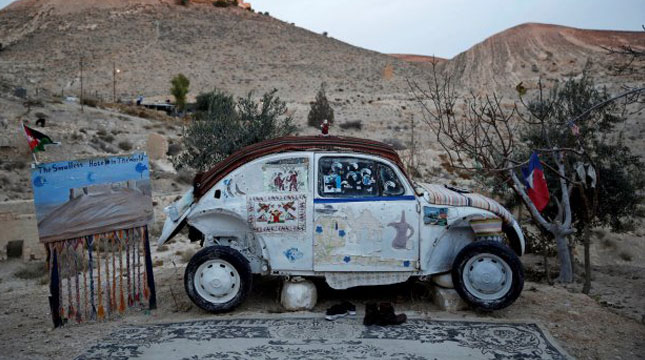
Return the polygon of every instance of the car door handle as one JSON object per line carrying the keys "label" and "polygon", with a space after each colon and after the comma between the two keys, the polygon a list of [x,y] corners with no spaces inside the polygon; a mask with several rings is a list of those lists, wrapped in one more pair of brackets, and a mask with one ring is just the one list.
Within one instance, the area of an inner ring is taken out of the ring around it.
{"label": "car door handle", "polygon": [[315,209],[315,212],[325,214],[332,214],[338,211],[338,209],[336,209],[332,206],[327,204],[324,207]]}

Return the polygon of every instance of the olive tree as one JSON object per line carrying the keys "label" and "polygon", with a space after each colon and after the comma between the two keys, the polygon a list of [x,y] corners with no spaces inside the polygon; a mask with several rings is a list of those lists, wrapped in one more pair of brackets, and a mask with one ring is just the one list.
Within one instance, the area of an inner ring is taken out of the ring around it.
{"label": "olive tree", "polygon": [[[608,226],[614,231],[619,232],[628,228],[642,199],[642,191],[645,187],[643,161],[624,144],[622,131],[617,128],[626,121],[627,105],[638,101],[637,92],[630,91],[613,98],[606,89],[597,87],[588,75],[584,74],[581,78],[568,80],[555,86],[546,97],[540,88],[538,96],[526,102],[522,101],[528,113],[528,118],[521,132],[521,140],[524,145],[519,154],[525,158],[531,149],[547,149],[557,145],[561,151],[561,158],[544,157],[542,161],[547,168],[555,168],[560,162],[566,168],[567,184],[570,200],[572,223],[575,230],[571,238],[584,244],[585,282],[583,292],[588,293],[591,286],[590,237],[592,226]],[[560,210],[557,202],[543,211],[543,216],[555,218]],[[553,185],[559,182],[554,172],[546,172],[551,192],[557,192]]]}
{"label": "olive tree", "polygon": [[286,115],[287,109],[286,104],[276,95],[277,90],[273,90],[264,94],[258,103],[253,97],[253,93],[249,93],[246,97],[235,99],[232,95],[216,89],[212,92],[201,94],[197,97],[197,110],[192,121],[187,130],[183,142],[184,151],[176,157],[175,166],[179,168],[188,167],[202,172],[236,151],[245,146],[268,139],[288,135],[295,131],[295,127],[292,122],[292,118]]}

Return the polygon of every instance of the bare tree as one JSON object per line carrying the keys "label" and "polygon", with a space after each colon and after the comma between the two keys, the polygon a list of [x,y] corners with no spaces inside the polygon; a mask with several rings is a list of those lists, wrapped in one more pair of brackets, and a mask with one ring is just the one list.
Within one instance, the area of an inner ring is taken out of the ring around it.
{"label": "bare tree", "polygon": [[561,269],[559,280],[563,282],[571,282],[573,278],[572,266],[568,248],[567,236],[573,233],[571,210],[565,168],[558,160],[562,155],[562,151],[554,146],[547,150],[559,165],[555,170],[560,178],[560,193],[558,203],[558,212],[555,218],[547,219],[540,213],[529,198],[524,185],[515,171],[527,163],[515,160],[518,144],[518,112],[516,106],[507,107],[502,104],[502,100],[495,95],[479,97],[473,93],[463,99],[458,96],[453,86],[449,75],[440,76],[433,64],[432,78],[425,87],[413,81],[407,81],[422,109],[423,120],[435,134],[436,141],[445,151],[453,168],[474,172],[496,177],[500,181],[506,183],[519,195],[535,221],[543,230],[551,234],[556,240]]}
{"label": "bare tree", "polygon": [[[614,67],[617,73],[621,73],[627,70],[632,68],[636,62],[640,62],[645,60],[645,49],[641,48],[636,48],[629,44],[619,44],[621,45],[609,47],[605,46],[601,46],[609,54],[617,57],[623,59],[623,63]],[[642,25],[643,30],[645,31],[645,25]]]}
{"label": "bare tree", "polygon": [[[586,76],[579,80],[569,80],[559,89],[554,89],[545,97],[540,83],[538,97],[525,104],[521,97],[527,92],[521,84],[516,88],[523,106],[519,111],[515,103],[506,103],[495,94],[479,96],[473,93],[461,98],[454,89],[449,75],[441,75],[433,68],[433,77],[425,87],[409,80],[409,85],[422,109],[423,119],[447,154],[452,167],[474,173],[476,178],[496,179],[498,183],[506,186],[519,196],[540,229],[555,240],[560,268],[559,282],[572,283],[573,275],[570,235],[577,233],[585,245],[586,284],[584,290],[588,293],[590,285],[589,239],[591,226],[605,224],[615,227],[620,216],[628,216],[635,203],[621,198],[616,200],[611,212],[613,218],[609,219],[599,211],[597,188],[588,184],[585,176],[580,177],[580,164],[587,164],[600,173],[612,178],[605,181],[602,191],[634,194],[633,189],[642,189],[644,185],[640,179],[638,167],[631,164],[640,163],[622,143],[608,138],[615,125],[625,120],[624,113],[614,106],[617,100],[625,98],[623,109],[644,89],[633,89],[611,98],[605,90],[597,90]],[[526,164],[532,150],[542,154],[541,162],[549,173],[553,204],[542,212],[538,210],[528,196],[525,185],[517,171]],[[612,190],[607,189],[616,176],[620,177],[624,188],[628,183],[630,191],[619,186]],[[576,195],[575,209],[572,203],[572,194]],[[619,168],[614,167],[621,158]]]}

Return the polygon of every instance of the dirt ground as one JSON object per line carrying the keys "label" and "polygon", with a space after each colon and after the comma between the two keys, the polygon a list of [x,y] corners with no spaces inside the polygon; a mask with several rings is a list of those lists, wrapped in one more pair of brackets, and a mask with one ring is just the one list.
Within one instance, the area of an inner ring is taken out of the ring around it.
{"label": "dirt ground", "polygon": [[[551,286],[541,282],[527,281],[523,293],[516,303],[504,310],[491,313],[483,313],[470,310],[455,312],[441,311],[428,300],[427,285],[415,281],[389,286],[358,288],[341,291],[331,289],[321,280],[316,281],[320,299],[313,312],[321,313],[332,304],[341,300],[349,300],[357,304],[360,317],[366,302],[392,301],[397,312],[405,312],[408,316],[429,319],[485,319],[538,322],[553,335],[557,342],[572,356],[579,359],[641,359],[645,351],[645,324],[642,319],[645,310],[642,284],[645,268],[637,266],[616,266],[609,268],[598,266],[596,270],[593,292],[590,296],[579,293],[580,284],[564,287],[559,285]],[[100,323],[71,324],[60,329],[52,329],[47,300],[48,292],[46,277],[24,280],[14,275],[26,265],[18,261],[0,262],[0,358],[23,359],[67,359],[75,356],[107,336],[117,327],[129,324],[141,324],[214,318],[218,315],[207,314],[192,304],[184,292],[183,273],[188,252],[174,249],[191,247],[184,239],[167,247],[154,251],[158,309],[153,311],[129,310],[128,316]],[[275,314],[283,312],[278,300],[281,279],[255,277],[252,294],[235,312],[217,317],[251,316],[261,314]],[[529,255],[522,258],[528,269],[539,270],[541,258]]]}
{"label": "dirt ground", "polygon": [[[527,270],[527,281],[521,298],[507,310],[487,314],[470,311],[452,313],[439,311],[427,298],[427,288],[417,283],[341,291],[330,290],[323,282],[318,282],[319,302],[314,311],[320,313],[333,303],[347,299],[360,305],[370,301],[393,301],[397,310],[412,316],[434,319],[464,318],[537,321],[543,325],[572,356],[582,359],[639,359],[645,352],[645,288],[645,231],[642,223],[634,231],[623,235],[596,230],[592,252],[594,282],[590,296],[580,294],[581,284],[548,286],[543,279],[541,258],[527,255],[522,258]],[[183,286],[183,273],[186,262],[198,247],[179,236],[176,242],[152,250],[160,309],[151,312],[133,311],[125,318],[99,323],[75,324],[53,331],[49,314],[47,280],[39,276],[27,281],[14,275],[26,265],[18,261],[0,262],[0,358],[23,359],[65,359],[73,357],[110,334],[115,327],[130,324],[179,321],[215,317],[193,306],[185,294]],[[86,109],[83,114],[76,104],[46,102],[39,110],[51,115],[47,133],[68,144],[46,154],[56,161],[61,154],[71,154],[75,157],[96,156],[112,153],[109,142],[101,143],[105,149],[92,149],[90,140],[104,133],[117,135],[131,141],[136,149],[145,149],[146,134],[153,132],[164,135],[171,141],[178,141],[181,127],[169,120],[145,119],[101,109]],[[182,194],[186,186],[176,174],[155,163],[152,175],[157,224],[151,228],[152,239],[158,235],[163,215],[161,209]],[[278,301],[280,279],[257,279],[252,295],[239,309],[225,316],[252,316],[256,314],[278,313],[282,311]],[[9,179],[0,194],[0,201],[32,198],[27,165],[17,168],[5,164],[0,171],[0,178]],[[25,111],[21,103],[12,98],[0,98],[0,107],[7,118],[12,119]],[[2,144],[13,144],[13,133],[6,132],[0,134]],[[428,177],[426,181],[449,182],[445,172],[438,171],[442,178]],[[431,169],[439,164],[429,161],[423,167]],[[29,162],[25,154],[21,160],[25,165]],[[71,134],[83,137],[76,141]],[[124,121],[111,121],[116,118]]]}

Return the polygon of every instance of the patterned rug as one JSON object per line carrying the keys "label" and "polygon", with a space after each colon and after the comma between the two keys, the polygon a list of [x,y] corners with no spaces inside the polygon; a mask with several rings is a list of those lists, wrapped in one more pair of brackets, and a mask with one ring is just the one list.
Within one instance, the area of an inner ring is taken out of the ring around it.
{"label": "patterned rug", "polygon": [[400,326],[363,326],[359,317],[338,319],[334,323],[321,318],[290,318],[210,320],[126,327],[119,329],[76,359],[290,359],[338,360],[343,359],[502,359],[569,359],[566,355],[538,325],[530,323],[500,323],[472,321],[435,321],[412,319]]}

